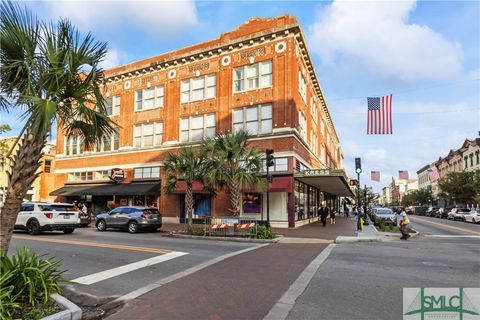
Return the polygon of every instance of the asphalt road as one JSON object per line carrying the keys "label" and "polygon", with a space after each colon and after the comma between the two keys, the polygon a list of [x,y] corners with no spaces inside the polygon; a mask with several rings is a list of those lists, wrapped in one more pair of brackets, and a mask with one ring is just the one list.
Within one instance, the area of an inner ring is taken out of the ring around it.
{"label": "asphalt road", "polygon": [[[24,245],[41,255],[53,256],[62,261],[62,267],[67,270],[64,276],[68,281],[88,277],[83,283],[72,283],[68,287],[74,294],[74,301],[83,304],[89,304],[98,301],[107,301],[117,297],[122,296],[159,280],[179,273],[187,269],[212,260],[223,255],[258,246],[254,244],[246,243],[178,239],[163,237],[161,233],[143,233],[133,234],[117,231],[98,232],[93,228],[78,228],[73,234],[67,235],[60,233],[46,233],[36,236],[30,236],[26,233],[14,232],[10,253],[17,248]],[[94,283],[84,283],[94,281]]]}
{"label": "asphalt road", "polygon": [[403,297],[403,288],[436,287],[480,287],[480,225],[467,224],[463,222],[449,221],[426,217],[413,216],[411,219],[412,227],[420,232],[420,236],[406,241],[397,239],[388,242],[374,243],[345,244],[336,246],[328,258],[321,266],[306,289],[296,302],[287,319],[394,319],[402,319]]}

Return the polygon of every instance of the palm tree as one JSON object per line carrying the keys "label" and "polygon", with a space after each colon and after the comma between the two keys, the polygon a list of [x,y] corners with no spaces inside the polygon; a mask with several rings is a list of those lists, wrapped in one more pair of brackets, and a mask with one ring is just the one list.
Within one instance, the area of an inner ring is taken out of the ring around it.
{"label": "palm tree", "polygon": [[50,134],[52,126],[57,122],[67,136],[77,135],[83,140],[85,147],[89,148],[106,134],[112,133],[114,124],[108,118],[105,111],[105,102],[101,93],[103,74],[99,64],[106,54],[106,43],[97,42],[89,32],[83,38],[74,26],[67,20],[61,20],[56,23],[47,24],[37,19],[29,10],[9,1],[2,1],[0,23],[0,108],[7,111],[17,108],[22,110],[25,124],[18,137],[18,148],[11,150],[17,150],[11,159],[12,164],[5,202],[0,214],[0,250],[7,252],[14,224],[22,201],[28,189],[39,174],[38,170],[42,151]]}
{"label": "palm tree", "polygon": [[242,188],[249,187],[256,187],[262,191],[265,187],[265,181],[261,178],[262,162],[262,157],[260,151],[254,147],[250,147],[248,131],[240,130],[235,133],[227,133],[219,135],[213,139],[208,139],[203,142],[202,147],[207,153],[207,159],[209,159],[209,169],[206,174],[206,180],[212,182],[219,186],[227,186],[230,192],[230,209],[233,214],[238,216],[241,212],[242,200]]}
{"label": "palm tree", "polygon": [[178,154],[171,153],[167,154],[163,164],[166,175],[166,192],[170,193],[176,190],[179,181],[184,181],[186,185],[185,203],[187,212],[188,222],[188,232],[193,232],[193,224],[192,217],[194,203],[193,194],[193,182],[201,182],[208,185],[205,179],[207,168],[207,163],[204,152],[201,150],[194,149],[193,147],[183,147]]}

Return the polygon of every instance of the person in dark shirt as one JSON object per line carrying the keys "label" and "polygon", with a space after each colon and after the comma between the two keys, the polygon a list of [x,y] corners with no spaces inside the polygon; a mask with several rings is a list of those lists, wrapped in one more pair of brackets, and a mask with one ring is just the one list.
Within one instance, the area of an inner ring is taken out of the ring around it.
{"label": "person in dark shirt", "polygon": [[335,224],[335,211],[331,209],[329,210],[330,212],[330,224]]}

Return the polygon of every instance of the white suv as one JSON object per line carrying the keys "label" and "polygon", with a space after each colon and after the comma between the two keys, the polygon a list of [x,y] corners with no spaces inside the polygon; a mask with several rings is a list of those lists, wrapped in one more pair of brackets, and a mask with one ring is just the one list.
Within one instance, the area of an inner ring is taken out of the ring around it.
{"label": "white suv", "polygon": [[14,229],[21,230],[27,230],[29,234],[35,235],[45,231],[62,230],[65,234],[69,234],[73,232],[75,228],[79,226],[80,222],[78,209],[74,205],[65,203],[25,202],[27,203],[22,203],[20,212],[18,214]]}

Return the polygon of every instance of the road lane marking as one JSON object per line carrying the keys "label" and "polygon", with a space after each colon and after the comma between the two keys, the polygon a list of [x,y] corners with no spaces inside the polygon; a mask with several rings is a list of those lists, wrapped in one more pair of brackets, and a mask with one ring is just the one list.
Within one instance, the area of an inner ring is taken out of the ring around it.
{"label": "road lane marking", "polygon": [[47,238],[43,238],[26,236],[18,236],[16,235],[12,238],[16,239],[36,241],[45,242],[65,244],[72,245],[86,246],[104,248],[124,250],[137,251],[153,253],[166,254],[176,252],[172,250],[160,249],[148,247],[142,247],[126,245],[120,245],[105,243],[89,242],[85,241],[69,240],[63,240]]}
{"label": "road lane marking", "polygon": [[468,235],[423,235],[426,237],[431,237],[448,238],[471,238],[480,239],[480,236]]}
{"label": "road lane marking", "polygon": [[304,270],[289,288],[282,296],[263,319],[264,320],[282,320],[286,319],[292,308],[293,308],[298,297],[303,293],[320,266],[327,258],[336,245],[337,244],[329,244]]}
{"label": "road lane marking", "polygon": [[161,279],[153,283],[138,289],[119,297],[110,303],[113,305],[118,305],[119,302],[125,303],[140,296],[169,283],[190,275],[210,266],[232,257],[238,255],[267,246],[268,244],[263,244],[252,247],[229,253],[204,262],[180,272]]}
{"label": "road lane marking", "polygon": [[81,277],[71,280],[73,282],[81,284],[88,285],[109,279],[129,272],[150,266],[173,259],[187,254],[189,253],[175,251],[177,252],[172,252],[151,258],[132,263],[122,266]]}
{"label": "road lane marking", "polygon": [[475,231],[468,229],[443,224],[431,221],[429,221],[425,219],[416,217],[417,218],[412,219],[413,222],[418,219],[418,221],[420,221],[436,225],[450,229],[455,230],[457,230],[473,234],[478,235],[480,235],[480,232]]}

